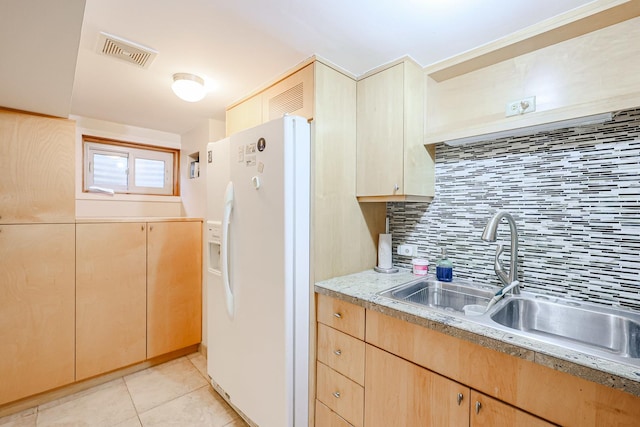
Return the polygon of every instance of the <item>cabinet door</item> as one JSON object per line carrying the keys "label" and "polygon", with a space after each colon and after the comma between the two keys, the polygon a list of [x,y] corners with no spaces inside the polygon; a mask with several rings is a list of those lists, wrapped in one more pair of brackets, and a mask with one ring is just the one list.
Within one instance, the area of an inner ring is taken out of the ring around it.
{"label": "cabinet door", "polygon": [[147,357],[151,358],[201,342],[202,306],[202,222],[161,222],[149,223],[147,271]]}
{"label": "cabinet door", "polygon": [[281,117],[285,114],[297,115],[309,119],[313,119],[314,93],[314,64],[310,64],[267,89],[262,94],[262,100],[263,122],[265,122]]}
{"label": "cabinet door", "polygon": [[547,427],[556,425],[539,418],[480,393],[472,389],[471,394],[471,427],[515,426],[522,427]]}
{"label": "cabinet door", "polygon": [[0,405],[18,399],[68,384],[74,381],[74,291],[75,233],[73,224],[36,224],[30,225],[0,225]]}
{"label": "cabinet door", "polygon": [[399,64],[357,82],[357,196],[385,196],[403,193],[404,125],[404,64]]}
{"label": "cabinet door", "polygon": [[139,362],[146,358],[146,223],[93,223],[95,224],[76,224],[76,379],[81,380]]}
{"label": "cabinet door", "polygon": [[73,121],[0,110],[0,178],[0,223],[56,223],[73,222],[75,218],[75,126]]}
{"label": "cabinet door", "polygon": [[470,392],[468,388],[375,347],[367,344],[366,348],[365,397],[365,427],[407,426],[466,426],[469,422],[469,400]]}
{"label": "cabinet door", "polygon": [[262,123],[262,98],[260,94],[258,94],[227,110],[226,113],[226,135],[229,136],[242,130],[256,126]]}

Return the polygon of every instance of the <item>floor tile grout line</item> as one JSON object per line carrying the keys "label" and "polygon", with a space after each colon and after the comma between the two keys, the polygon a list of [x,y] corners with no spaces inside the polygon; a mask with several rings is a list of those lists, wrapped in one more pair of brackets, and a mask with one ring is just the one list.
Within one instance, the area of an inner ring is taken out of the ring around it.
{"label": "floor tile grout line", "polygon": [[129,398],[136,414],[136,416],[141,426],[142,426],[142,419],[141,421],[139,412],[132,395],[128,384],[126,380],[126,376],[123,376],[122,379],[126,389],[129,396]]}

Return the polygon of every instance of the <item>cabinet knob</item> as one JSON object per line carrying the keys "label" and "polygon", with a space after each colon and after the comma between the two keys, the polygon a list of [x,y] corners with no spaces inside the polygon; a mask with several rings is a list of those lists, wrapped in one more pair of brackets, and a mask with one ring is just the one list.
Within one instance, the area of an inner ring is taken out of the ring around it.
{"label": "cabinet knob", "polygon": [[399,190],[399,188],[400,188],[398,184],[395,184],[394,187],[394,192]]}
{"label": "cabinet knob", "polygon": [[479,401],[476,401],[475,406],[475,413],[478,414],[479,414],[480,410],[482,405],[481,404]]}
{"label": "cabinet knob", "polygon": [[339,319],[342,317],[340,313],[334,313],[334,317],[338,318]]}
{"label": "cabinet knob", "polygon": [[141,231],[144,231],[144,225],[141,226]]}
{"label": "cabinet knob", "polygon": [[342,354],[340,349],[338,349],[334,351],[334,354],[338,356],[340,356]]}
{"label": "cabinet knob", "polygon": [[152,231],[153,230],[153,226],[149,226],[149,231]]}
{"label": "cabinet knob", "polygon": [[461,405],[462,400],[463,402],[463,397],[464,397],[462,393],[458,393],[457,398],[457,404],[460,405]]}
{"label": "cabinet knob", "polygon": [[337,391],[333,393],[333,396],[336,398],[340,398],[340,392]]}

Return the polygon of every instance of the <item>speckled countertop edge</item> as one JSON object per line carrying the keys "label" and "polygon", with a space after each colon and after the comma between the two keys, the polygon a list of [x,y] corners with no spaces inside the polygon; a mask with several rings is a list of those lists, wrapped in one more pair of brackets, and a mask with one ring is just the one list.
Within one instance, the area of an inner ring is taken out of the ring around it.
{"label": "speckled countertop edge", "polygon": [[610,387],[621,390],[640,397],[640,368],[589,355],[573,350],[531,339],[467,320],[462,316],[447,315],[446,312],[399,302],[377,295],[381,291],[420,278],[401,268],[400,273],[390,274],[383,274],[370,270],[315,283],[315,292],[334,297],[412,323],[468,341],[494,350],[537,363],[541,365]]}

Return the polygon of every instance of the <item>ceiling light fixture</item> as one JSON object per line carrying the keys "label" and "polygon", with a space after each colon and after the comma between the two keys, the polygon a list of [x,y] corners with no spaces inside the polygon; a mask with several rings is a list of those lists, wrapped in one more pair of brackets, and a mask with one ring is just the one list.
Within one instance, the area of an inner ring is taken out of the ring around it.
{"label": "ceiling light fixture", "polygon": [[196,75],[188,73],[177,73],[173,75],[172,91],[181,99],[188,102],[196,102],[202,100],[206,94],[206,90],[204,84],[204,80],[200,77]]}

